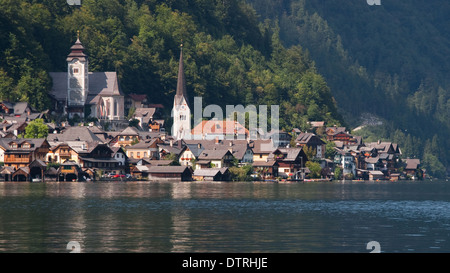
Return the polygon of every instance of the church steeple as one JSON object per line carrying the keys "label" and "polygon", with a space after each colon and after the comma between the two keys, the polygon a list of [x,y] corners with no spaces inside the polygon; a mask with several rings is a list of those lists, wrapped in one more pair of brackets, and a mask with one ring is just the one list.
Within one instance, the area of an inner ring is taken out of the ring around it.
{"label": "church steeple", "polygon": [[85,48],[82,44],[79,38],[79,31],[77,31],[77,39],[75,43],[70,49],[71,51],[67,57],[67,62],[69,62],[76,58],[80,60],[81,61],[86,61],[87,57],[88,57],[85,53]]}
{"label": "church steeple", "polygon": [[174,103],[174,104],[179,105],[181,105],[182,99],[183,99],[183,97],[188,105],[188,101],[186,83],[184,70],[183,55],[183,44],[181,44],[179,64],[178,75],[177,85],[175,98]]}
{"label": "church steeple", "polygon": [[67,100],[68,114],[70,118],[77,114],[81,117],[84,117],[84,106],[86,102],[88,93],[89,80],[88,61],[88,56],[85,52],[85,48],[81,43],[78,30],[77,35],[77,39],[70,49],[70,52],[67,57],[67,79],[68,83],[67,94]]}
{"label": "church steeple", "polygon": [[172,131],[172,136],[177,140],[190,137],[191,131],[190,110],[188,102],[186,83],[184,71],[183,56],[183,45],[181,44],[179,65],[178,74],[177,86],[176,93],[174,99],[174,103],[172,111],[173,122]]}

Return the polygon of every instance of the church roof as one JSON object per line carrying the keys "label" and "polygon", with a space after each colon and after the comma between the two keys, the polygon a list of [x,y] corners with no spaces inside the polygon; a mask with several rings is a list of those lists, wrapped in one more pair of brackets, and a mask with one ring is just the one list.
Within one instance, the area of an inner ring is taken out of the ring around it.
{"label": "church roof", "polygon": [[[123,95],[119,87],[117,73],[115,72],[89,72],[89,81],[87,104],[97,104],[101,96],[110,96]],[[68,85],[67,76],[67,72],[50,72],[50,77],[51,75],[53,81],[53,85],[50,93],[56,100],[61,101],[65,101],[67,98],[67,83]]]}
{"label": "church roof", "polygon": [[179,65],[178,76],[176,94],[174,100],[174,105],[181,105],[183,101],[183,97],[188,105],[188,101],[186,83],[184,70],[183,59],[183,52],[182,47],[180,53]]}
{"label": "church roof", "polygon": [[79,60],[85,61],[87,57],[87,56],[84,52],[85,48],[84,47],[80,41],[78,37],[77,40],[73,46],[71,47],[71,51],[67,57],[67,60],[68,62],[73,60],[74,59],[81,59]]}

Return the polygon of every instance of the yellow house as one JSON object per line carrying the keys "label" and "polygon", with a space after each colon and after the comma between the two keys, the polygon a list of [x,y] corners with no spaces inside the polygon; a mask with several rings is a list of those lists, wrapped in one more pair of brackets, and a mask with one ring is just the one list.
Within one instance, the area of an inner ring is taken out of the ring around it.
{"label": "yellow house", "polygon": [[61,164],[69,160],[74,162],[79,163],[78,154],[75,150],[70,147],[67,143],[61,143],[51,148],[50,149],[46,155],[45,159],[46,158],[48,162]]}
{"label": "yellow house", "polygon": [[138,143],[134,145],[125,147],[126,153],[128,158],[138,159],[145,158],[155,159],[159,159],[159,150],[157,145],[158,143],[162,143],[163,141],[158,138],[154,138],[156,139],[146,140],[142,140]]}
{"label": "yellow house", "polygon": [[254,140],[250,145],[253,151],[253,162],[262,161],[266,162],[267,161],[274,158],[268,158],[269,154],[274,150],[272,142],[269,138],[268,140]]}

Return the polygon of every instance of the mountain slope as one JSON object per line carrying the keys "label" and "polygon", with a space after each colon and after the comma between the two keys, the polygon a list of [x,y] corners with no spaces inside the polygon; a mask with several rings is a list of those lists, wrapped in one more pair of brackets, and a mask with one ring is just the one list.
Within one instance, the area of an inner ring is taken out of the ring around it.
{"label": "mountain slope", "polygon": [[[285,46],[299,45],[308,50],[320,73],[324,75],[346,120],[354,127],[360,126],[366,116],[377,116],[384,122],[382,126],[371,126],[357,132],[368,136],[396,140],[402,147],[405,156],[422,158],[426,168],[437,175],[444,176],[445,166],[449,167],[449,156],[445,151],[450,150],[450,91],[449,79],[450,63],[450,32],[448,28],[450,7],[447,1],[441,0],[424,3],[418,0],[408,1],[384,0],[381,6],[370,6],[364,1],[326,0],[317,1],[297,0],[248,0],[261,16],[261,21],[269,19],[280,27],[280,37]],[[433,140],[440,149],[430,149]]]}
{"label": "mountain slope", "polygon": [[81,6],[70,6],[64,1],[42,0],[29,1],[21,0],[0,0],[0,87],[0,99],[29,101],[37,110],[43,110],[51,106],[49,100],[43,97],[51,84],[48,71],[66,71],[66,55],[80,30],[80,39],[87,50],[90,71],[117,71],[122,88],[125,93],[146,93],[150,102],[165,104],[169,117],[175,91],[180,44],[184,44],[184,56],[188,95],[192,98],[197,95],[203,97],[203,105],[217,104],[224,109],[226,105],[280,105],[280,126],[287,129],[298,127],[306,128],[308,120],[322,119],[331,124],[343,124],[327,83],[315,68],[314,63],[300,47],[285,48],[281,43],[277,32],[260,24],[254,10],[240,0],[215,1],[195,0],[164,1],[156,0],[83,0]]}

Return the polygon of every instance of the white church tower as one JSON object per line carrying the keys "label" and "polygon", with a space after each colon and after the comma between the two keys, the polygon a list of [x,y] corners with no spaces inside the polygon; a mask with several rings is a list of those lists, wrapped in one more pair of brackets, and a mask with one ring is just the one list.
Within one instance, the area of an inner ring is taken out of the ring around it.
{"label": "white church tower", "polygon": [[174,99],[174,103],[172,111],[173,122],[172,131],[172,135],[176,140],[185,139],[189,139],[191,134],[191,114],[188,102],[183,62],[183,45],[181,45],[180,59],[179,62],[178,79],[176,93]]}
{"label": "white church tower", "polygon": [[68,83],[67,93],[67,111],[70,119],[77,113],[82,119],[84,116],[84,106],[86,102],[88,93],[89,92],[88,88],[89,84],[88,79],[88,56],[84,53],[85,49],[79,39],[79,31],[77,35],[77,40],[71,48],[71,52],[69,54],[66,59],[68,67],[67,79]]}

